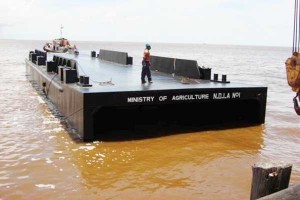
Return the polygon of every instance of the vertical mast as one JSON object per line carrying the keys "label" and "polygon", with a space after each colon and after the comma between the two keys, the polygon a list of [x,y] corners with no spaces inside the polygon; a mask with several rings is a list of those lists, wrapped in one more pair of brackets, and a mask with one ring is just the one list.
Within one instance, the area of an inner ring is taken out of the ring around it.
{"label": "vertical mast", "polygon": [[63,27],[61,23],[60,32],[60,36],[62,39],[62,33]]}

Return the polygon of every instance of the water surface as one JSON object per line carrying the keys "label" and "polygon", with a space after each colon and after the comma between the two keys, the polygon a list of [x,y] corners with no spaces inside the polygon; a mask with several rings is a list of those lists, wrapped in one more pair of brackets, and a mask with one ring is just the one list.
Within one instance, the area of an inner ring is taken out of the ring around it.
{"label": "water surface", "polygon": [[[223,130],[206,130],[181,134],[163,135],[159,137],[144,137],[143,139],[135,140],[81,142],[71,137],[65,126],[58,117],[53,114],[43,98],[27,79],[24,60],[30,50],[40,49],[45,41],[0,40],[0,134],[0,199],[18,200],[27,199],[170,199],[249,199],[251,186],[252,173],[251,168],[256,162],[281,161],[292,163],[293,167],[290,184],[298,183],[300,179],[300,133],[299,118],[294,111],[292,101],[294,94],[287,84],[284,63],[291,52],[291,48],[193,44],[152,44],[151,54],[155,55],[198,60],[199,65],[212,68],[212,73],[227,74],[227,79],[232,82],[245,82],[268,87],[266,122],[262,125],[244,128],[235,128]],[[79,42],[75,42],[81,54],[89,54],[93,50],[98,51],[100,48],[127,52],[134,57],[134,67],[140,67],[144,45],[139,43]]]}

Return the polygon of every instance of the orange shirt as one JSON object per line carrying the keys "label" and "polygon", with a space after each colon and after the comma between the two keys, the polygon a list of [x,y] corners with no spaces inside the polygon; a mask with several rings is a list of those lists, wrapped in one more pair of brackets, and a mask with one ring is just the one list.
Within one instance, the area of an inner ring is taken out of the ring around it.
{"label": "orange shirt", "polygon": [[143,59],[146,61],[149,61],[150,63],[150,51],[147,49],[144,50],[144,55]]}

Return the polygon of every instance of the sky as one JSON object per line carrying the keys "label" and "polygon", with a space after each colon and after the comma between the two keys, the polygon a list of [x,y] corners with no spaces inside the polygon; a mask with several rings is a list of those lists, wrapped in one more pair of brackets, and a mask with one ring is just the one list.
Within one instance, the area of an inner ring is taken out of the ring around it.
{"label": "sky", "polygon": [[60,27],[63,26],[63,37],[76,41],[105,41],[138,42],[186,43],[247,45],[266,46],[292,46],[294,9],[294,0],[6,0],[0,0],[0,39],[41,40],[51,40],[60,36]]}

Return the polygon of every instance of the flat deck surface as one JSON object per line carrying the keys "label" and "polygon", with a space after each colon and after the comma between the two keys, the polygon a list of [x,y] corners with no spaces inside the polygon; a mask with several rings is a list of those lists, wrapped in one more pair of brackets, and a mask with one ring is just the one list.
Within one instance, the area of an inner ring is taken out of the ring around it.
{"label": "flat deck surface", "polygon": [[[182,80],[184,78],[176,76],[174,77],[171,75],[155,71],[151,71],[152,75],[153,83],[141,84],[141,72],[142,66],[127,65],[123,65],[102,60],[98,58],[94,58],[89,55],[58,54],[48,54],[48,60],[51,60],[53,55],[55,55],[66,58],[76,60],[79,66],[78,67],[79,75],[89,76],[92,87],[80,87],[75,84],[67,84],[84,93],[113,92],[140,91],[174,90],[207,89],[226,89],[235,88],[233,89],[242,88],[261,88],[266,86],[264,86],[236,83],[231,82],[229,83],[221,83],[198,79],[190,79],[189,84]],[[113,83],[111,85],[107,82]]]}

